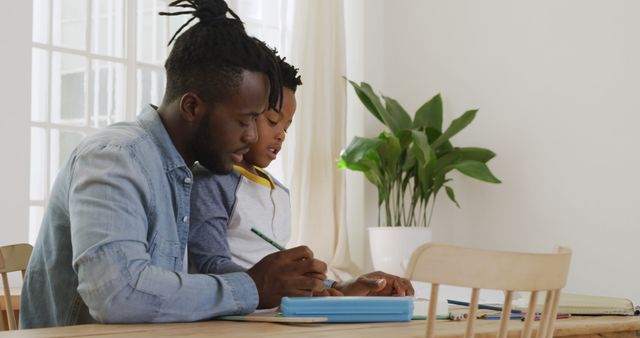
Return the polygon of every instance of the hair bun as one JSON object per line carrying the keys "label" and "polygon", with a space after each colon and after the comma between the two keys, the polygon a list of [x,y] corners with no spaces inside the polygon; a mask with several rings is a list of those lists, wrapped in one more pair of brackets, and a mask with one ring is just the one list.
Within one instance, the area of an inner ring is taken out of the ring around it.
{"label": "hair bun", "polygon": [[198,18],[202,22],[210,22],[214,20],[226,18],[226,14],[229,12],[229,8],[227,4],[224,0],[201,0],[195,11],[194,16]]}

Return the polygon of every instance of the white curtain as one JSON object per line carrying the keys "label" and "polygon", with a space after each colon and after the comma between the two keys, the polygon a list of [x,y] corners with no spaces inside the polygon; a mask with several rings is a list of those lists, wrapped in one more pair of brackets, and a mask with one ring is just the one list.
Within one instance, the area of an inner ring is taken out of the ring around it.
{"label": "white curtain", "polygon": [[296,93],[297,108],[283,156],[284,173],[291,193],[292,213],[292,241],[297,244],[304,244],[312,248],[316,257],[328,263],[332,277],[344,280],[357,272],[357,267],[352,263],[349,254],[344,205],[345,188],[344,173],[336,167],[340,151],[345,145],[346,101],[345,66],[346,62],[344,24],[344,5],[342,0],[284,0],[283,12],[282,52],[292,64],[300,69],[303,83]]}

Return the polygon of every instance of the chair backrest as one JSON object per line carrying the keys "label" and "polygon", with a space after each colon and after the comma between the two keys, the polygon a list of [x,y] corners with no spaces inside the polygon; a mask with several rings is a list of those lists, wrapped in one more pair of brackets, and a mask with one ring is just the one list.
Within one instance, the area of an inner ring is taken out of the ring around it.
{"label": "chair backrest", "polygon": [[431,283],[431,289],[426,336],[430,338],[434,336],[434,328],[439,284],[472,288],[468,322],[465,337],[473,337],[480,289],[499,289],[505,291],[505,299],[497,338],[507,338],[507,326],[510,316],[514,291],[531,291],[529,305],[521,338],[531,338],[533,327],[534,315],[537,303],[539,292],[546,291],[545,305],[538,325],[537,338],[552,337],[557,313],[560,291],[566,284],[572,251],[564,247],[557,247],[554,253],[543,254],[512,252],[467,248],[441,244],[430,243],[420,246],[413,254],[408,265],[407,274],[409,279]]}
{"label": "chair backrest", "polygon": [[9,329],[13,330],[17,329],[17,326],[12,305],[7,273],[17,271],[21,271],[23,279],[25,274],[28,263],[33,247],[29,244],[14,244],[16,245],[0,246],[0,273],[2,276],[2,280],[4,292],[4,297],[6,308]]}

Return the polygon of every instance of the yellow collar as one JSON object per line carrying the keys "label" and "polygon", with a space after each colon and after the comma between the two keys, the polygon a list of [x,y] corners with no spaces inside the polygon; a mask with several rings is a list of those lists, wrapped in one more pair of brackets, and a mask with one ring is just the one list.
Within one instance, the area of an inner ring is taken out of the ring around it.
{"label": "yellow collar", "polygon": [[271,189],[275,189],[275,185],[272,180],[269,174],[265,171],[258,167],[254,166],[254,169],[262,174],[263,176],[255,174],[238,165],[234,165],[234,169],[240,173],[243,176],[253,182],[264,186]]}

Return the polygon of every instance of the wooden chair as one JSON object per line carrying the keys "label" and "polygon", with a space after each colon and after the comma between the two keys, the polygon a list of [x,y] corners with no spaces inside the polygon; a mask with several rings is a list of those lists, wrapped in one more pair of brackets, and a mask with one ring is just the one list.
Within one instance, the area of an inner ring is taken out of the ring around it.
{"label": "wooden chair", "polygon": [[28,263],[33,247],[29,244],[17,244],[0,247],[0,273],[2,276],[2,280],[4,292],[4,298],[6,307],[9,330],[13,330],[17,329],[17,325],[11,300],[7,273],[11,272],[20,271],[22,272],[22,277],[24,277]]}
{"label": "wooden chair", "polygon": [[[506,338],[514,291],[531,291],[527,313],[535,313],[539,292],[546,291],[545,305],[537,330],[537,338],[552,337],[556,318],[560,292],[566,283],[571,257],[571,250],[564,247],[557,247],[554,253],[542,254],[511,252],[467,248],[441,244],[430,243],[421,246],[412,254],[407,271],[408,279],[432,283],[426,331],[426,338],[434,338],[434,327],[436,315],[436,305],[438,297],[438,289],[440,284],[472,288],[468,322],[466,328],[465,338],[474,337],[474,327],[478,305],[480,289],[496,289],[505,291],[505,298],[497,338]],[[527,315],[521,335],[522,338],[530,338],[533,330],[533,316]]]}

